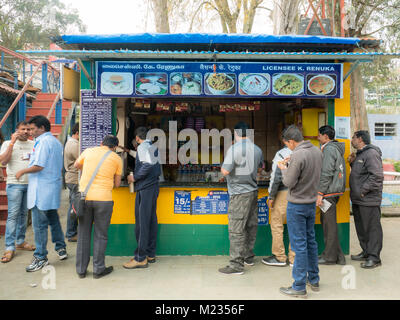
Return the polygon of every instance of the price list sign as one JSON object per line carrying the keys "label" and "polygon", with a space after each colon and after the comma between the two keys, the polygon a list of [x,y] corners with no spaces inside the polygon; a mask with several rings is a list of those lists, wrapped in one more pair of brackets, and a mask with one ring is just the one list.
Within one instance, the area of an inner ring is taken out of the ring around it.
{"label": "price list sign", "polygon": [[174,213],[177,214],[191,214],[191,192],[189,191],[175,191],[174,202]]}
{"label": "price list sign", "polygon": [[112,133],[112,103],[111,98],[104,98],[96,97],[96,90],[81,90],[81,113],[80,117],[81,127],[81,153],[87,148],[99,146],[105,136]]}
{"label": "price list sign", "polygon": [[269,223],[269,209],[267,203],[267,197],[263,197],[263,198],[258,199],[258,225],[268,225]]}
{"label": "price list sign", "polygon": [[226,191],[210,191],[206,197],[197,197],[192,203],[192,215],[207,214],[228,214],[229,196]]}

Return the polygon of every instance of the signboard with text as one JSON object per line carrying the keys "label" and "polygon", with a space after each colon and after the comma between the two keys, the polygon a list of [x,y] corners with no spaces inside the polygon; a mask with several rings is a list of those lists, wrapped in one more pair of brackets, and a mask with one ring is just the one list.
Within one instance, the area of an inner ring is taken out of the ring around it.
{"label": "signboard with text", "polygon": [[205,62],[141,62],[97,61],[96,65],[97,85],[96,93],[98,97],[170,97],[224,97],[245,98],[249,97],[282,98],[292,97],[307,98],[343,98],[342,81],[343,65],[338,63],[271,63],[249,62],[223,62],[219,63]]}

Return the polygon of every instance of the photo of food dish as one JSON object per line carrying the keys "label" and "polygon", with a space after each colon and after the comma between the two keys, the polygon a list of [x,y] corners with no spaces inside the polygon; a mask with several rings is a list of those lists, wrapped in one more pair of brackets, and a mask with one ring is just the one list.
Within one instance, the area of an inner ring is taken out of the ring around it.
{"label": "photo of food dish", "polygon": [[201,85],[202,81],[202,77],[201,73],[189,73],[191,72],[184,73],[180,73],[171,73],[170,78],[170,93],[173,95],[201,95],[202,91]]}
{"label": "photo of food dish", "polygon": [[207,73],[205,76],[205,94],[210,95],[234,95],[236,92],[236,78],[235,74],[231,73],[230,74],[224,73]]}
{"label": "photo of food dish", "polygon": [[272,78],[273,87],[273,94],[281,96],[290,96],[299,95],[304,92],[304,77],[300,74],[278,73],[280,74],[274,74]]}
{"label": "photo of food dish", "polygon": [[334,95],[336,94],[336,90],[334,90],[336,86],[336,75],[333,75],[321,74],[319,75],[308,75],[307,80],[307,87],[309,92],[307,92],[308,94],[321,95]]}
{"label": "photo of food dish", "polygon": [[239,74],[239,95],[268,95],[270,92],[270,78],[269,74]]}
{"label": "photo of food dish", "polygon": [[167,80],[167,73],[137,73],[136,76],[136,93],[144,95],[166,95],[168,91]]}
{"label": "photo of food dish", "polygon": [[129,73],[123,73],[103,72],[101,75],[101,87],[100,89],[102,94],[111,95],[115,94],[120,95],[131,95],[133,92],[133,74]]}

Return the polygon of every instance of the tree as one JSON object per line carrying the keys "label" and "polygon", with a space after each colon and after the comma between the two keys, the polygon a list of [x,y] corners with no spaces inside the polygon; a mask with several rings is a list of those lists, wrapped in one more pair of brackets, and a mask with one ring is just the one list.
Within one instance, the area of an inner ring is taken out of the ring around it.
{"label": "tree", "polygon": [[278,35],[287,34],[295,34],[297,31],[297,25],[299,18],[299,7],[301,0],[275,0],[274,2],[273,17],[273,21],[274,29],[273,33]]}
{"label": "tree", "polygon": [[31,48],[44,49],[48,49],[51,42],[50,37],[60,35],[67,32],[85,32],[86,28],[79,16],[77,9],[68,9],[63,3],[58,0],[0,0],[0,44],[12,50],[24,49],[27,45]]}
{"label": "tree", "polygon": [[155,20],[156,32],[161,33],[170,33],[169,17],[170,9],[169,11],[169,6],[172,2],[173,1],[165,0],[151,0],[152,7],[154,15]]}

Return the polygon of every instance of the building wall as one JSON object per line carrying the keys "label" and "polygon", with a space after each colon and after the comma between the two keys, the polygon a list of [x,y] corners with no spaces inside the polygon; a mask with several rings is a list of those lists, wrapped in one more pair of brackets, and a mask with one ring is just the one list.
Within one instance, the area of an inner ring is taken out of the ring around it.
{"label": "building wall", "polygon": [[[387,159],[400,160],[400,148],[398,147],[400,144],[400,115],[390,114],[368,114],[369,130],[371,137],[371,143],[377,146],[381,149],[382,153],[382,158]],[[396,123],[396,136],[376,137],[375,134],[375,123]]]}

